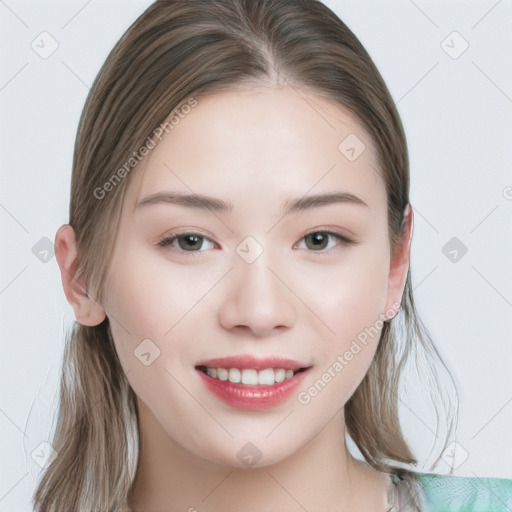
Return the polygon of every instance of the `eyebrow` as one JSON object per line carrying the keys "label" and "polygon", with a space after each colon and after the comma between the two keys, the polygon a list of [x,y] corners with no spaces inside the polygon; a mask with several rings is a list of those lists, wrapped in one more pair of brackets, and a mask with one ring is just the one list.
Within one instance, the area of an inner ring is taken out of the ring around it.
{"label": "eyebrow", "polygon": [[[231,212],[233,208],[233,204],[227,201],[217,198],[200,194],[186,194],[175,192],[159,192],[151,195],[139,201],[135,207],[138,209],[146,206],[165,203],[200,209],[206,209],[218,212]],[[336,192],[332,193],[328,193],[305,196],[298,199],[288,200],[284,202],[282,210],[282,215],[286,215],[293,212],[304,211],[316,207],[339,203],[354,204],[368,207],[367,203],[353,194],[344,192]]]}
{"label": "eyebrow", "polygon": [[233,205],[226,201],[208,196],[199,194],[186,194],[175,192],[161,192],[149,196],[139,201],[136,206],[137,209],[145,206],[164,203],[175,204],[192,208],[205,209],[222,212],[225,211],[230,211],[233,209]]}

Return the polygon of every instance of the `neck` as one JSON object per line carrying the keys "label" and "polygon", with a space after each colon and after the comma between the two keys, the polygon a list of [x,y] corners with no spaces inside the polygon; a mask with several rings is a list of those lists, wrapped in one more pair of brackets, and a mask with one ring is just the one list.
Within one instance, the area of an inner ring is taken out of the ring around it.
{"label": "neck", "polygon": [[279,510],[307,510],[311,512],[330,510],[343,511],[353,510],[357,507],[381,511],[387,510],[386,496],[388,483],[387,477],[354,458],[348,451],[345,439],[344,412],[342,408],[322,431],[288,458],[272,465],[258,468],[242,468],[226,466],[198,457],[186,450],[169,436],[148,408],[138,399],[139,416],[140,450],[137,473],[129,500],[132,512],[184,512],[229,512],[243,510],[247,512],[259,512],[270,509]]}

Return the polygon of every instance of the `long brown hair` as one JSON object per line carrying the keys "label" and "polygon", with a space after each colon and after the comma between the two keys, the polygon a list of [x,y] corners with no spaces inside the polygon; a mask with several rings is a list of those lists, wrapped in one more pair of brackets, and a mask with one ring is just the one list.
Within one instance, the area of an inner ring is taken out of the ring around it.
{"label": "long brown hair", "polygon": [[[395,104],[376,66],[355,35],[328,7],[316,0],[159,0],[152,4],[128,29],[108,56],[91,89],[79,123],[73,161],[69,223],[75,231],[80,259],[76,277],[87,283],[88,293],[100,303],[105,295],[104,282],[116,236],[125,190],[137,168],[132,159],[171,113],[194,98],[200,102],[202,95],[262,83],[306,88],[352,111],[373,141],[387,192],[389,237],[392,250],[404,232],[404,211],[409,202],[409,166],[406,138]],[[108,318],[94,328],[75,323],[66,344],[63,360],[58,415],[52,446],[59,454],[45,470],[32,500],[38,512],[125,511],[138,460],[138,432],[136,398],[116,355]],[[449,413],[454,404],[445,404],[446,394],[437,370],[449,373],[416,311],[409,272],[400,313],[392,320],[384,323],[377,352],[364,379],[345,406],[346,430],[368,463],[379,471],[413,474],[409,466],[417,463],[402,433],[399,416],[400,382],[405,365],[415,353],[416,372],[423,372],[431,390]],[[447,421],[445,445],[453,427],[453,419]],[[443,424],[437,415],[436,438]]]}

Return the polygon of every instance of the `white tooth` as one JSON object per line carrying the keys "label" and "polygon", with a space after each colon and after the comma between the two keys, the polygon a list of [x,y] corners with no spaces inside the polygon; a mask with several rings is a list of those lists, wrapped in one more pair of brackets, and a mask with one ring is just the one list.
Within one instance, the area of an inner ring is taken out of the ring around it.
{"label": "white tooth", "polygon": [[228,380],[228,370],[224,368],[217,368],[217,377],[219,380],[226,381]]}
{"label": "white tooth", "polygon": [[231,368],[229,371],[229,381],[233,383],[240,383],[241,379],[241,374],[239,369],[235,368]]}
{"label": "white tooth", "polygon": [[274,383],[274,370],[271,368],[267,369],[261,370],[258,373],[258,383],[261,385],[273,385]]}
{"label": "white tooth", "polygon": [[277,369],[275,370],[274,371],[274,377],[276,384],[285,380],[285,370],[283,369]]}
{"label": "white tooth", "polygon": [[285,375],[286,379],[293,377],[294,373],[294,371],[290,369],[287,369]]}
{"label": "white tooth", "polygon": [[206,370],[206,373],[210,376],[214,378],[218,377],[217,376],[217,372],[216,368],[209,368],[209,366]]}
{"label": "white tooth", "polygon": [[243,384],[252,385],[257,385],[258,383],[258,373],[256,370],[252,369],[243,369],[241,375],[241,381]]}

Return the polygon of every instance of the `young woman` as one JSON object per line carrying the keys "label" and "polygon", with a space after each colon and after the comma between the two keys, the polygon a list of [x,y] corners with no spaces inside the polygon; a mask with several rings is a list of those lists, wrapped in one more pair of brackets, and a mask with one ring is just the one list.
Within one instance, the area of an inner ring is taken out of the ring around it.
{"label": "young woman", "polygon": [[[512,508],[512,480],[434,475],[413,470],[417,461],[403,436],[398,415],[400,376],[412,353],[420,354],[435,392],[443,393],[435,373],[444,366],[414,308],[409,268],[413,213],[409,200],[409,174],[406,141],[395,105],[376,67],[355,36],[332,11],[316,0],[175,0],[154,2],[125,33],[105,62],[87,99],[76,139],[69,223],[58,229],[55,245],[65,293],[78,320],[66,346],[58,421],[52,448],[58,453],[48,467],[33,498],[36,511],[290,511],[504,511]],[[347,447],[349,437],[363,456],[355,457]]]}

